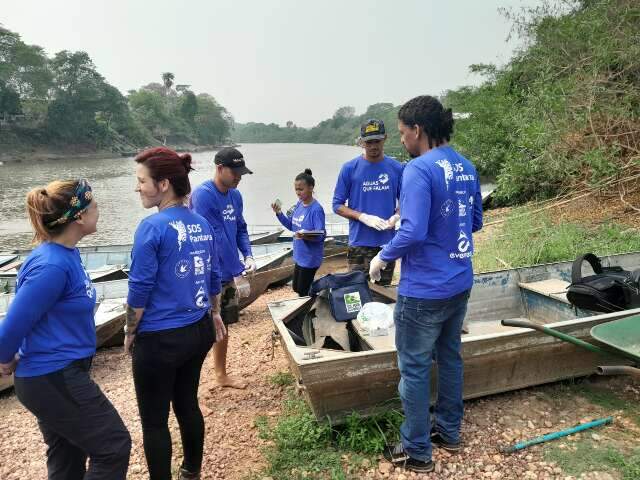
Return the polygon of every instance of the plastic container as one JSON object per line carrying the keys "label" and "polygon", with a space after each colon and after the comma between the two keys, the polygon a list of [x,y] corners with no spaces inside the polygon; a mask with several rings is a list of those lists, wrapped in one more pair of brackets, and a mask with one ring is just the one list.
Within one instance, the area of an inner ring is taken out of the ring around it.
{"label": "plastic container", "polygon": [[389,334],[389,329],[394,325],[393,316],[393,310],[389,305],[378,302],[370,302],[365,304],[364,304],[357,316],[357,319],[363,328],[365,329],[369,336],[384,336]]}

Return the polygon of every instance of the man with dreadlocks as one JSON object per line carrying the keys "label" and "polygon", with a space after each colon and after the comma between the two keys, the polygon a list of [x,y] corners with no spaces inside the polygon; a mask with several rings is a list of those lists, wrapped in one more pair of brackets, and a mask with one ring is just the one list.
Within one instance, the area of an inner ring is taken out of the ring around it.
{"label": "man with dreadlocks", "polygon": [[[453,129],[453,113],[432,96],[419,96],[405,103],[398,112],[398,124],[402,143],[413,159],[404,170],[400,199],[401,225],[395,236],[370,263],[370,276],[372,280],[380,278],[380,271],[390,262],[402,257],[401,274],[395,311],[396,345],[401,376],[399,391],[406,419],[401,427],[401,443],[389,447],[385,455],[389,460],[415,472],[433,471],[432,444],[453,453],[460,451],[460,429],[463,413],[462,391],[463,381],[463,366],[461,354],[461,330],[473,281],[472,258],[473,252],[472,233],[482,229],[482,208],[479,178],[473,164],[448,145]],[[433,425],[429,416],[431,363],[434,353],[438,366],[438,394]]]}

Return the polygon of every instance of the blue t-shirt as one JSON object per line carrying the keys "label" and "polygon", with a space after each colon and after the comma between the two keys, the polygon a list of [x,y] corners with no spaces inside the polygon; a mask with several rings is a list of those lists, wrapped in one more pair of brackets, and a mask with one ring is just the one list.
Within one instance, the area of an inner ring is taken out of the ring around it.
{"label": "blue t-shirt", "polygon": [[68,248],[60,244],[46,242],[35,248],[25,261],[18,274],[16,294],[0,327],[0,363],[8,363],[17,351],[20,357],[15,374],[18,378],[43,375],[62,369],[75,360],[86,358],[95,353],[96,343],[94,312],[96,293],[89,276],[83,266],[77,248]]}
{"label": "blue t-shirt", "polygon": [[145,308],[137,332],[157,331],[182,327],[200,320],[210,307],[209,297],[218,294],[221,290],[220,274],[214,235],[207,221],[184,206],[176,206],[162,210],[142,220],[135,233],[129,279],[128,305],[134,308]]}
{"label": "blue t-shirt", "polygon": [[[387,220],[395,213],[400,193],[403,165],[392,158],[385,155],[382,161],[373,163],[360,156],[344,164],[338,176],[332,204],[334,213],[346,203],[349,208]],[[393,230],[379,231],[367,226],[359,221],[349,219],[349,245],[375,247],[385,245],[393,236]]]}
{"label": "blue t-shirt", "polygon": [[244,266],[239,257],[238,249],[245,258],[252,255],[247,225],[243,217],[243,202],[240,192],[236,189],[230,189],[227,193],[223,193],[218,190],[213,181],[209,180],[203,183],[192,192],[190,199],[190,207],[193,211],[202,216],[208,221],[215,233],[221,269],[222,282],[227,282],[244,272]]}
{"label": "blue t-shirt", "polygon": [[412,160],[404,170],[400,203],[401,220],[400,227],[392,241],[383,248],[380,256],[383,261],[392,261],[402,256],[401,276],[398,292],[404,296],[426,299],[443,299],[451,297],[471,288],[473,283],[472,255],[474,251],[472,233],[482,228],[482,202],[479,177],[473,165],[464,157],[447,145],[433,149]]}
{"label": "blue t-shirt", "polygon": [[[291,216],[285,216],[282,212],[276,215],[278,219],[284,227],[293,232],[301,230],[325,230],[325,214],[321,205],[314,199],[312,203],[306,206],[300,200],[296,205]],[[317,268],[321,265],[323,257],[324,241],[325,235],[308,240],[293,238],[293,254],[294,262],[301,267],[308,268]]]}

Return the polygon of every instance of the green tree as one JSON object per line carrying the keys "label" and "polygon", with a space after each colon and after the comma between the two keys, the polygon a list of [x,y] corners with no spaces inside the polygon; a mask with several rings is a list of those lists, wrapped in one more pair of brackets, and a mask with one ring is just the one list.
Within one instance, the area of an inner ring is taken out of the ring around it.
{"label": "green tree", "polygon": [[167,136],[170,132],[171,121],[165,98],[159,93],[142,87],[140,90],[130,93],[128,99],[130,107],[135,119],[139,121],[154,137],[164,142]]}
{"label": "green tree", "polygon": [[48,67],[48,61],[42,48],[38,46],[25,44],[16,33],[0,27],[0,86],[1,108],[0,113],[18,113],[23,111],[23,105],[35,100],[46,101],[47,92],[51,86],[52,77]]}
{"label": "green tree", "polygon": [[179,102],[179,109],[181,117],[190,125],[193,126],[195,121],[195,117],[198,112],[198,102],[196,97],[194,93],[190,90],[186,90],[180,97]]}
{"label": "green tree", "polygon": [[[104,78],[96,71],[95,66],[86,52],[77,52],[61,51],[50,61],[50,67],[54,78],[53,85],[53,100],[49,106],[47,117],[47,129],[53,137],[61,140],[74,142],[91,141],[101,146],[108,141],[110,120],[115,117],[121,119],[128,114],[126,101],[117,89],[105,82]],[[103,119],[108,119],[106,124],[96,120],[97,114]]]}
{"label": "green tree", "polygon": [[166,72],[162,73],[162,78],[163,84],[165,88],[165,95],[168,95],[168,93],[171,89],[172,86],[174,82],[175,77],[173,73],[169,72]]}
{"label": "green tree", "polygon": [[225,141],[228,137],[233,124],[233,117],[229,114],[225,108],[218,104],[213,96],[206,94],[197,95],[198,112],[195,118],[195,128],[197,136],[200,142],[204,144],[217,144]]}

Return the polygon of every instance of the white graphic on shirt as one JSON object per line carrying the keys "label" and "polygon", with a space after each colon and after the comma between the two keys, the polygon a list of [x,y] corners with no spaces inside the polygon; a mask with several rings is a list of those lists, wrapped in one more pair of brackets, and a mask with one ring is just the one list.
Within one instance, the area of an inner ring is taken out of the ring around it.
{"label": "white graphic on shirt", "polygon": [[473,196],[469,196],[469,203],[471,206],[472,204],[473,206],[474,200]]}
{"label": "white graphic on shirt", "polygon": [[[460,231],[457,243],[457,252],[455,251],[449,253],[449,257],[452,259],[462,259],[471,258],[473,255],[473,250],[471,242],[469,238],[466,233],[462,229]],[[462,228],[465,224],[461,222],[460,227]]]}
{"label": "white graphic on shirt", "polygon": [[86,279],[85,280],[85,285],[86,293],[89,298],[93,299],[95,294],[95,290],[90,280]]}
{"label": "white graphic on shirt", "polygon": [[458,240],[458,251],[461,253],[466,253],[470,246],[470,242],[467,236],[464,231],[460,231],[459,237]]}
{"label": "white graphic on shirt", "polygon": [[195,256],[193,257],[194,269],[194,275],[204,275],[205,271],[205,267],[203,258],[199,256]]}
{"label": "white graphic on shirt", "polygon": [[207,271],[211,271],[212,268],[211,264],[211,260],[212,258],[210,252],[206,260],[206,267]]}
{"label": "white graphic on shirt", "polygon": [[185,259],[180,259],[176,264],[174,270],[175,275],[179,278],[185,278],[189,273],[191,269],[191,265],[189,261]]}
{"label": "white graphic on shirt", "polygon": [[233,204],[228,204],[225,209],[222,210],[222,213],[224,221],[234,221],[236,220],[236,216],[234,215],[235,211]]}
{"label": "white graphic on shirt", "polygon": [[441,215],[445,218],[449,216],[453,211],[454,207],[453,201],[449,199],[442,204],[440,209],[441,213]]}
{"label": "white graphic on shirt", "polygon": [[382,173],[374,180],[369,180],[363,181],[362,186],[362,191],[366,193],[367,192],[380,191],[388,191],[391,189],[390,180],[390,176],[386,173]]}
{"label": "white graphic on shirt", "polygon": [[305,214],[302,214],[297,217],[292,217],[292,223],[293,225],[301,228],[302,227],[302,223],[305,217]]}
{"label": "white graphic on shirt", "polygon": [[449,185],[449,181],[454,179],[453,178],[453,169],[449,161],[445,159],[442,159],[435,162],[438,165],[443,169],[446,187],[448,191]]}
{"label": "white graphic on shirt", "polygon": [[176,221],[170,222],[169,223],[170,226],[175,229],[178,234],[177,239],[179,251],[181,250],[182,244],[186,241],[187,237],[187,231],[185,226],[183,222],[179,220]]}
{"label": "white graphic on shirt", "polygon": [[204,288],[201,286],[198,290],[195,297],[195,302],[196,306],[200,308],[204,308],[206,304],[206,298],[205,300],[206,294]]}
{"label": "white graphic on shirt", "polygon": [[465,203],[459,199],[458,198],[459,217],[465,217],[466,215],[466,207],[467,207]]}
{"label": "white graphic on shirt", "polygon": [[81,263],[83,271],[85,275],[84,286],[85,286],[85,290],[87,297],[93,299],[95,295],[95,289],[92,284],[90,276],[87,271],[83,263]]}

